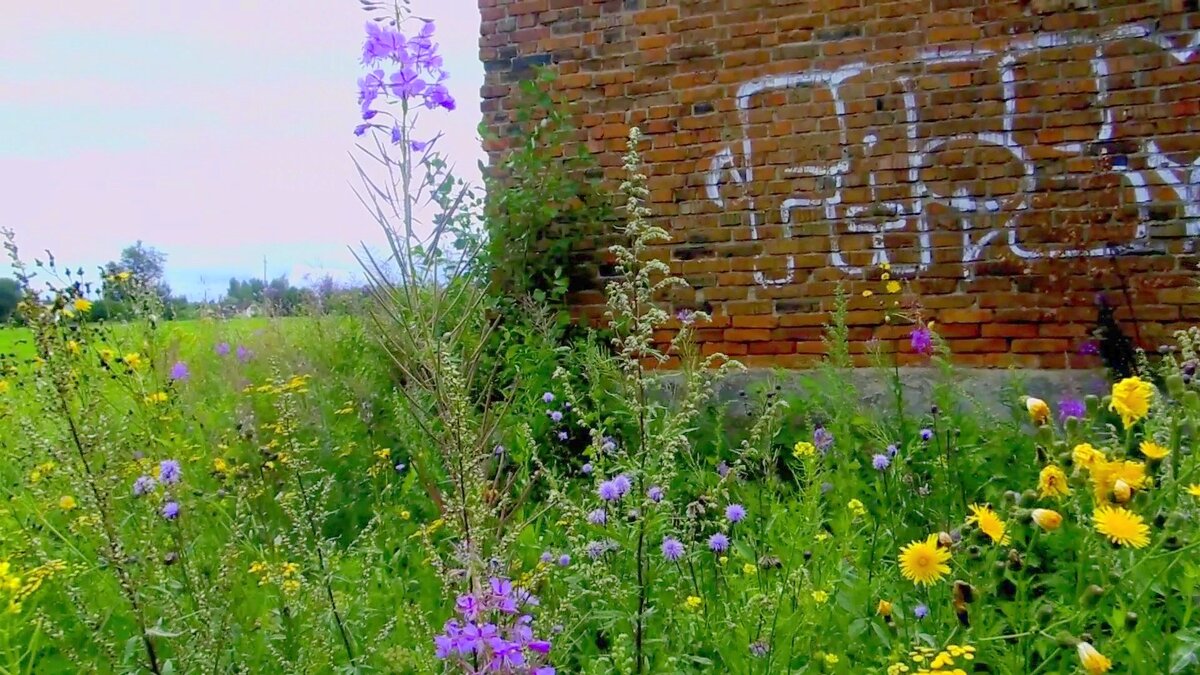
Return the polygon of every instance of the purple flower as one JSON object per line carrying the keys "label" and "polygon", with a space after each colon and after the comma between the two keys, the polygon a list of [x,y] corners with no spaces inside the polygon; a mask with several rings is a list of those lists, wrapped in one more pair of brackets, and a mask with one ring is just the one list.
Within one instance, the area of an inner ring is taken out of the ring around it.
{"label": "purple flower", "polygon": [[180,505],[175,501],[167,501],[162,508],[162,516],[168,520],[174,520],[180,515]]}
{"label": "purple flower", "polygon": [[814,429],[813,436],[813,445],[822,452],[826,452],[834,444],[834,436],[822,426],[818,426]]}
{"label": "purple flower", "polygon": [[591,463],[585,463],[581,468],[581,473],[586,476],[592,474],[594,469]]}
{"label": "purple flower", "polygon": [[215,351],[218,356],[224,357],[230,355],[231,348],[228,342],[221,342],[214,347]]}
{"label": "purple flower", "polygon": [[876,470],[881,471],[885,470],[890,466],[891,460],[887,454],[874,454],[872,461],[872,465]]}
{"label": "purple flower", "polygon": [[588,522],[594,525],[604,526],[607,521],[607,513],[605,509],[599,508],[590,512],[587,517]]}
{"label": "purple flower", "polygon": [[528,643],[527,647],[532,651],[541,654],[548,654],[551,649],[551,642],[536,640]]}
{"label": "purple flower", "polygon": [[605,436],[602,440],[600,448],[603,453],[610,453],[615,451],[617,447],[615,439],[610,436]]}
{"label": "purple flower", "polygon": [[676,313],[676,317],[683,325],[689,325],[693,323],[695,319],[695,312],[689,309],[681,309]]}
{"label": "purple flower", "polygon": [[662,488],[658,486],[651,486],[647,491],[647,497],[653,502],[657,503],[661,502],[664,497],[664,492]]}
{"label": "purple flower", "polygon": [[181,479],[181,467],[178,461],[169,459],[160,462],[159,473],[159,480],[165,485],[170,485],[178,483]]}
{"label": "purple flower", "polygon": [[735,503],[727,506],[725,513],[727,519],[732,523],[738,523],[745,519],[746,515],[746,510],[742,505]]}
{"label": "purple flower", "polygon": [[766,642],[760,641],[756,641],[750,645],[749,649],[752,656],[759,658],[765,657],[770,651],[770,647]]}
{"label": "purple flower", "polygon": [[480,610],[480,606],[478,601],[473,594],[465,594],[456,599],[455,607],[457,612],[465,618],[472,621],[477,617]]}
{"label": "purple flower", "polygon": [[716,469],[717,472],[720,477],[724,478],[730,473],[730,468],[725,461],[721,461],[718,465]]}
{"label": "purple flower", "polygon": [[631,480],[624,474],[619,474],[612,481],[617,488],[621,497],[629,493],[632,488]]}
{"label": "purple flower", "polygon": [[671,537],[668,537],[663,540],[661,547],[663,556],[670,562],[675,562],[682,558],[685,552],[683,544],[679,541]]}
{"label": "purple flower", "polygon": [[545,392],[542,397],[543,402],[546,404],[552,403],[555,399],[555,395],[550,392]]}
{"label": "purple flower", "polygon": [[563,413],[560,411],[549,411],[548,414],[550,418],[553,422],[558,423],[562,421],[563,417]]}
{"label": "purple flower", "polygon": [[552,553],[549,551],[544,551],[540,557],[540,561],[545,564],[551,564],[554,558]]}
{"label": "purple flower", "polygon": [[620,499],[621,495],[620,489],[614,481],[603,481],[598,488],[598,495],[602,500],[611,502]]}
{"label": "purple flower", "polygon": [[156,487],[156,482],[150,475],[143,475],[138,478],[135,481],[132,488],[134,496],[142,496],[154,491]]}
{"label": "purple flower", "polygon": [[397,473],[401,473],[406,468],[406,464],[404,463],[398,463],[394,465],[394,469]]}
{"label": "purple flower", "polygon": [[413,140],[414,141],[410,141],[410,147],[413,152],[419,153],[424,151],[428,146],[430,142]]}
{"label": "purple flower", "polygon": [[606,553],[617,548],[617,543],[610,539],[610,540],[593,541],[588,544],[585,549],[588,556],[593,559],[598,559]]}
{"label": "purple flower", "polygon": [[244,363],[248,362],[252,358],[253,354],[249,349],[244,346],[239,345],[237,349],[236,353],[238,360]]}
{"label": "purple flower", "polygon": [[918,604],[914,609],[914,614],[917,619],[922,619],[929,615],[929,608],[923,604]]}
{"label": "purple flower", "polygon": [[889,458],[894,458],[898,455],[899,451],[898,445],[891,444],[886,447],[886,452]]}
{"label": "purple flower", "polygon": [[927,428],[920,429],[920,436],[921,440],[927,442],[933,439],[934,434],[932,430]]}
{"label": "purple flower", "polygon": [[921,324],[913,330],[910,336],[910,342],[912,351],[918,354],[927,355],[931,353],[933,348],[932,335],[928,328]]}
{"label": "purple flower", "polygon": [[1090,356],[1099,354],[1099,343],[1095,340],[1087,340],[1080,344],[1077,352],[1081,355]]}
{"label": "purple flower", "polygon": [[570,555],[567,554],[563,554],[559,557],[558,562],[559,566],[566,567],[570,565],[571,559]]}
{"label": "purple flower", "polygon": [[708,545],[711,550],[716,553],[722,553],[728,550],[729,546],[729,541],[727,536],[722,533],[715,533],[708,539]]}
{"label": "purple flower", "polygon": [[169,377],[173,381],[187,381],[190,377],[190,372],[186,363],[182,361],[178,361],[172,366]]}
{"label": "purple flower", "polygon": [[558,431],[557,436],[558,440],[563,441],[568,440],[569,436],[568,432],[564,431]]}
{"label": "purple flower", "polygon": [[1059,413],[1060,419],[1064,422],[1070,418],[1084,419],[1086,416],[1086,406],[1083,400],[1073,398],[1064,398],[1059,401]]}

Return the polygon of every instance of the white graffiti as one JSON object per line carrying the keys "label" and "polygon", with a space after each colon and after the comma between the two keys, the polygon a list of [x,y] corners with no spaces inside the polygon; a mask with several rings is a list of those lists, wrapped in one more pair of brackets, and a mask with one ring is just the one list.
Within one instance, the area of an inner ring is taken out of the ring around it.
{"label": "white graffiti", "polygon": [[[919,55],[917,68],[854,63],[837,68],[763,77],[741,84],[736,101],[744,138],[721,149],[712,159],[705,178],[706,196],[719,207],[728,207],[722,191],[742,194],[736,207],[748,213],[752,239],[764,240],[766,222],[756,209],[751,187],[755,180],[755,143],[749,132],[756,100],[798,89],[826,89],[836,121],[840,158],[799,164],[782,169],[785,177],[821,187],[799,190],[779,202],[778,230],[781,241],[794,238],[794,214],[801,209],[816,213],[828,226],[830,264],[855,275],[885,264],[901,275],[927,269],[934,261],[934,220],[930,207],[955,220],[960,232],[964,274],[970,274],[988,246],[1002,245],[1020,259],[1103,256],[1153,250],[1149,226],[1156,195],[1168,194],[1178,206],[1187,237],[1200,237],[1200,156],[1180,161],[1180,154],[1163,151],[1154,137],[1120,138],[1117,132],[1122,110],[1110,102],[1111,66],[1105,49],[1120,40],[1142,40],[1168,55],[1175,65],[1190,63],[1200,52],[1200,32],[1191,35],[1185,46],[1159,35],[1148,25],[1130,24],[1102,33],[1073,32],[1040,34],[1015,40],[1003,49],[931,49]],[[1060,244],[1037,246],[1021,240],[1017,217],[1030,209],[1040,179],[1030,150],[1019,141],[1020,64],[1041,49],[1083,48],[1089,50],[1092,109],[1100,114],[1094,138],[1066,140],[1044,146],[1058,157],[1103,157],[1136,206],[1137,220],[1127,241],[1087,247]],[[998,130],[930,137],[921,133],[917,69],[957,66],[995,68],[1003,111]],[[921,171],[933,165],[937,155],[965,145],[1001,154],[1012,168],[1011,189],[999,194],[925,180]],[[902,105],[899,134],[893,130],[892,146],[880,146],[879,128],[850,128],[848,106],[854,99],[843,92],[852,85],[861,103],[863,81],[892,88]],[[901,159],[892,159],[886,170],[900,178],[880,182],[876,168],[867,172],[866,185],[851,185],[853,163],[898,153],[887,148],[903,147]],[[796,277],[796,255],[788,253],[784,270],[755,270],[755,281],[762,285],[789,284]],[[869,260],[853,246],[857,261],[852,261],[841,240],[848,235],[870,243]],[[916,248],[901,257],[888,242],[898,232]],[[1111,149],[1118,142],[1138,144],[1132,153],[1119,153]],[[846,198],[850,188],[868,191],[869,200]],[[1140,165],[1131,167],[1126,154],[1137,155]],[[908,192],[898,195],[897,186]]]}

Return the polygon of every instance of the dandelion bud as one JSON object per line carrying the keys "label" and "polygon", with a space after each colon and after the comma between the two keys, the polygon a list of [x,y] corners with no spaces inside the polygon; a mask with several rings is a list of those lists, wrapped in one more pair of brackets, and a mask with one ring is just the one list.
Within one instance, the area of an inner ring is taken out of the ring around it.
{"label": "dandelion bud", "polygon": [[1126,504],[1132,497],[1133,490],[1128,483],[1122,479],[1118,479],[1113,486],[1113,496],[1115,501],[1120,504]]}
{"label": "dandelion bud", "polygon": [[1135,612],[1129,612],[1125,615],[1124,624],[1126,629],[1131,631],[1135,629],[1137,626],[1139,618]]}
{"label": "dandelion bud", "polygon": [[882,617],[890,619],[893,613],[893,604],[885,600],[880,599],[877,608],[877,614]]}
{"label": "dandelion bud", "polygon": [[1112,662],[1098,651],[1088,642],[1084,641],[1077,644],[1077,652],[1084,669],[1091,675],[1102,675],[1110,671],[1112,667]]}
{"label": "dandelion bud", "polygon": [[1050,409],[1048,405],[1044,400],[1033,397],[1026,397],[1025,402],[1026,408],[1031,420],[1034,424],[1043,425],[1049,420],[1050,414]]}
{"label": "dandelion bud", "polygon": [[938,535],[938,546],[942,548],[952,548],[955,542],[953,537],[950,533],[942,531]]}
{"label": "dandelion bud", "polygon": [[1057,530],[1061,525],[1063,520],[1061,514],[1051,509],[1039,509],[1032,510],[1031,515],[1032,521],[1045,531],[1049,532]]}
{"label": "dandelion bud", "polygon": [[1085,606],[1090,607],[1094,606],[1103,595],[1105,592],[1105,588],[1094,584],[1087,587],[1084,592],[1082,600]]}
{"label": "dandelion bud", "polygon": [[1044,623],[1048,623],[1053,619],[1055,612],[1054,606],[1051,604],[1042,604],[1037,611],[1038,620]]}
{"label": "dandelion bud", "polygon": [[1014,571],[1019,571],[1023,569],[1023,561],[1019,552],[1014,549],[1010,549],[1008,553],[1008,567]]}

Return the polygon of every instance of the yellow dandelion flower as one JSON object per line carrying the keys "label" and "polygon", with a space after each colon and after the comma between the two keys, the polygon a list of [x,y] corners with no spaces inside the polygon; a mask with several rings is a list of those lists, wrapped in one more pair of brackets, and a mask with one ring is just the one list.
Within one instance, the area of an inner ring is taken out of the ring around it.
{"label": "yellow dandelion flower", "polygon": [[134,370],[138,370],[141,366],[143,362],[141,355],[135,352],[124,355],[123,360],[128,367]]}
{"label": "yellow dandelion flower", "polygon": [[891,294],[900,293],[902,286],[898,281],[893,280],[887,282],[886,287],[886,291]]}
{"label": "yellow dandelion flower", "polygon": [[219,474],[226,474],[229,470],[229,466],[227,462],[224,458],[218,457],[213,459],[213,471]]}
{"label": "yellow dandelion flower", "polygon": [[1129,428],[1138,421],[1147,416],[1154,393],[1154,389],[1152,385],[1135,376],[1123,379],[1112,386],[1110,409],[1120,415],[1124,427]]}
{"label": "yellow dandelion flower", "polygon": [[1032,421],[1036,424],[1041,425],[1046,423],[1049,419],[1051,412],[1049,406],[1044,400],[1033,397],[1025,397],[1025,404],[1027,411]]}
{"label": "yellow dandelion flower", "polygon": [[1116,460],[1118,461],[1098,461],[1093,465],[1091,474],[1095,495],[1098,500],[1106,499],[1110,494],[1115,494],[1124,501],[1128,501],[1132,490],[1143,489],[1150,485],[1150,480],[1145,473],[1145,465],[1139,462]]}
{"label": "yellow dandelion flower", "polygon": [[793,456],[797,458],[802,458],[815,456],[817,453],[816,447],[813,443],[806,441],[799,441],[794,445],[793,452]]}
{"label": "yellow dandelion flower", "polygon": [[1146,547],[1149,543],[1149,528],[1144,522],[1141,516],[1122,507],[1102,506],[1095,510],[1093,517],[1094,525],[1097,532],[1105,536],[1114,544],[1121,546],[1127,546],[1140,549]]}
{"label": "yellow dandelion flower", "polygon": [[891,602],[881,599],[877,606],[877,613],[878,615],[886,618],[892,616],[894,610]]}
{"label": "yellow dandelion flower", "polygon": [[1194,497],[1200,498],[1200,483],[1194,483],[1189,485],[1186,489],[1188,494]]}
{"label": "yellow dandelion flower", "polygon": [[1112,661],[1096,650],[1094,646],[1087,642],[1080,642],[1077,647],[1077,652],[1084,669],[1091,675],[1102,675],[1110,671],[1112,667]]}
{"label": "yellow dandelion flower", "polygon": [[1032,510],[1031,516],[1034,523],[1044,530],[1049,532],[1057,530],[1061,525],[1063,521],[1061,514],[1053,510],[1040,508]]}
{"label": "yellow dandelion flower", "polygon": [[972,504],[969,508],[972,514],[968,519],[966,523],[977,525],[981,531],[995,543],[1006,544],[1010,541],[1006,531],[1006,524],[989,506]]}
{"label": "yellow dandelion flower", "polygon": [[92,309],[93,303],[89,300],[85,298],[76,298],[73,302],[73,306],[75,310],[81,313],[87,313]]}
{"label": "yellow dandelion flower", "polygon": [[823,605],[828,602],[829,598],[828,593],[822,590],[816,590],[811,593],[812,599],[819,605]]}
{"label": "yellow dandelion flower", "polygon": [[685,608],[691,611],[696,611],[700,609],[703,603],[702,598],[695,596],[688,596],[684,603]]}
{"label": "yellow dandelion flower", "polygon": [[1040,471],[1038,485],[1039,493],[1042,498],[1055,498],[1069,495],[1071,491],[1067,481],[1067,477],[1064,471],[1059,467],[1055,465],[1048,465]]}
{"label": "yellow dandelion flower", "polygon": [[77,503],[74,497],[70,495],[65,495],[59,498],[58,507],[64,511],[71,511],[77,508]]}
{"label": "yellow dandelion flower", "polygon": [[1151,460],[1160,460],[1164,458],[1170,453],[1169,449],[1158,444],[1152,441],[1143,441],[1139,447],[1141,454]]}
{"label": "yellow dandelion flower", "polygon": [[940,580],[951,571],[948,562],[952,559],[949,551],[938,546],[937,541],[937,535],[930,535],[926,540],[912,542],[901,550],[899,560],[902,576],[918,585],[931,585]]}
{"label": "yellow dandelion flower", "polygon": [[1075,464],[1087,470],[1091,470],[1098,462],[1106,461],[1106,457],[1103,452],[1086,443],[1082,443],[1075,446],[1072,451],[1072,459]]}

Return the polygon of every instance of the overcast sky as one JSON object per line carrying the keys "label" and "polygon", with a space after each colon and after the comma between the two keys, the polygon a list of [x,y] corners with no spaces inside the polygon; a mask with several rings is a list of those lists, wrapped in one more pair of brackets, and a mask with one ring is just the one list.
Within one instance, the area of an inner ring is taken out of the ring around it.
{"label": "overcast sky", "polygon": [[[168,253],[168,282],[193,298],[220,295],[231,276],[262,276],[265,257],[269,275],[289,274],[296,283],[306,274],[352,275],[358,268],[346,247],[361,241],[380,242],[376,228],[351,191],[353,130],[358,120],[356,88],[365,14],[357,0],[69,0],[51,3],[28,0],[0,0],[0,225],[14,229],[27,258],[48,248],[64,263],[90,269],[118,256],[121,249],[139,239]],[[423,127],[447,132],[441,147],[465,176],[477,182],[480,65],[477,60],[478,12],[476,0],[412,0],[415,14],[434,19],[458,110],[425,114]]]}

